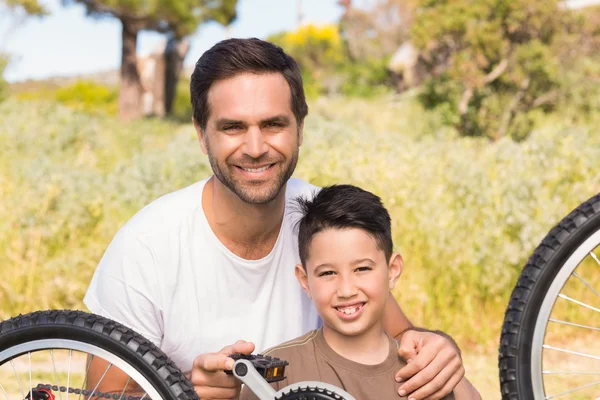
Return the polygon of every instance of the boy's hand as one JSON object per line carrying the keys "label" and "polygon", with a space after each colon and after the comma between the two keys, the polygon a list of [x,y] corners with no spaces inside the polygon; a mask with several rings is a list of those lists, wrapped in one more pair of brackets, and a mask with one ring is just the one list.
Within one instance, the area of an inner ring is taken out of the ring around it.
{"label": "boy's hand", "polygon": [[193,385],[196,392],[201,400],[214,399],[236,399],[240,393],[241,383],[232,375],[225,374],[224,370],[232,370],[235,361],[227,356],[234,353],[250,354],[254,351],[255,347],[253,343],[240,340],[232,345],[226,346],[217,353],[212,353],[202,354],[196,357],[193,363],[192,371],[187,375]]}
{"label": "boy's hand", "polygon": [[399,370],[395,378],[403,383],[399,389],[399,395],[407,395],[410,400],[438,400],[451,393],[463,377],[465,372],[459,351],[454,342],[447,338],[434,332],[413,330],[409,329],[402,335],[398,351],[399,355],[407,361],[407,365]]}

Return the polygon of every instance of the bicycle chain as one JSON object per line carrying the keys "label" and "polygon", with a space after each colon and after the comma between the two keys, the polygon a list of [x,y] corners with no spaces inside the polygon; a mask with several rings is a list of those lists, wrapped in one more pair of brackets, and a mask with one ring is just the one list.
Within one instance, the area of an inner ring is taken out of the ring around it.
{"label": "bicycle chain", "polygon": [[78,395],[89,396],[93,391],[94,398],[103,398],[117,400],[139,400],[146,399],[150,400],[150,398],[145,395],[141,397],[137,396],[130,396],[114,393],[105,393],[97,391],[84,390],[75,388],[45,384],[40,383],[33,390],[42,389],[51,390],[55,392],[58,391],[58,392],[74,394]]}

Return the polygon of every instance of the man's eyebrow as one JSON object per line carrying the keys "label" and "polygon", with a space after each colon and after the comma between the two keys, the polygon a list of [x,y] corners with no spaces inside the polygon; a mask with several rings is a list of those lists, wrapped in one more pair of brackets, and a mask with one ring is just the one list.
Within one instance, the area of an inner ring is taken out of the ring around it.
{"label": "man's eyebrow", "polygon": [[289,124],[290,122],[290,118],[284,115],[279,115],[269,118],[265,119],[261,121],[262,124],[269,123],[276,123]]}
{"label": "man's eyebrow", "polygon": [[244,122],[239,120],[235,120],[224,118],[220,118],[222,119],[219,119],[215,122],[216,126],[231,125],[242,125],[245,123]]}

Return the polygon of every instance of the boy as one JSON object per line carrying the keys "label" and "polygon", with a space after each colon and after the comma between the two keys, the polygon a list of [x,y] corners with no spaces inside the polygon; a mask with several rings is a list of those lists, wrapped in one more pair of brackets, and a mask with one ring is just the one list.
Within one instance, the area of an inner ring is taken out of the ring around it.
{"label": "boy", "polygon": [[[398,399],[399,384],[394,379],[396,371],[406,363],[398,357],[396,341],[385,334],[382,322],[386,303],[403,267],[402,257],[393,251],[390,216],[378,196],[351,185],[336,185],[323,188],[311,201],[299,197],[297,201],[303,215],[299,222],[299,252],[301,263],[295,266],[296,277],[312,301],[323,321],[323,327],[268,350],[264,354],[287,360],[286,379],[272,384],[276,390],[300,381],[321,381],[340,387],[359,400],[372,399]],[[480,399],[479,395],[473,387],[467,384],[458,386],[446,399]],[[245,387],[240,396],[241,400],[257,398]]]}

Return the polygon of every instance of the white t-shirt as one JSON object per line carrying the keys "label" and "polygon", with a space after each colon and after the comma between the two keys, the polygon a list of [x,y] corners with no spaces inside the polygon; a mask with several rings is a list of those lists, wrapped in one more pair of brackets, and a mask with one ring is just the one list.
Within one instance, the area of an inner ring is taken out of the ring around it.
{"label": "white t-shirt", "polygon": [[298,179],[290,179],[286,188],[286,206],[284,220],[276,243],[270,254],[259,260],[245,260],[232,253],[218,240],[208,223],[202,208],[202,192],[207,179],[157,199],[137,213],[115,236],[97,267],[83,302],[91,312],[113,319],[135,330],[156,344],[184,371],[190,370],[195,357],[201,353],[214,352],[240,339],[255,342],[257,352],[299,336],[319,326],[320,320],[309,298],[302,290],[294,275],[294,266],[299,262],[297,237],[294,227],[299,215],[290,207],[292,199],[298,196],[312,196],[317,188]]}

